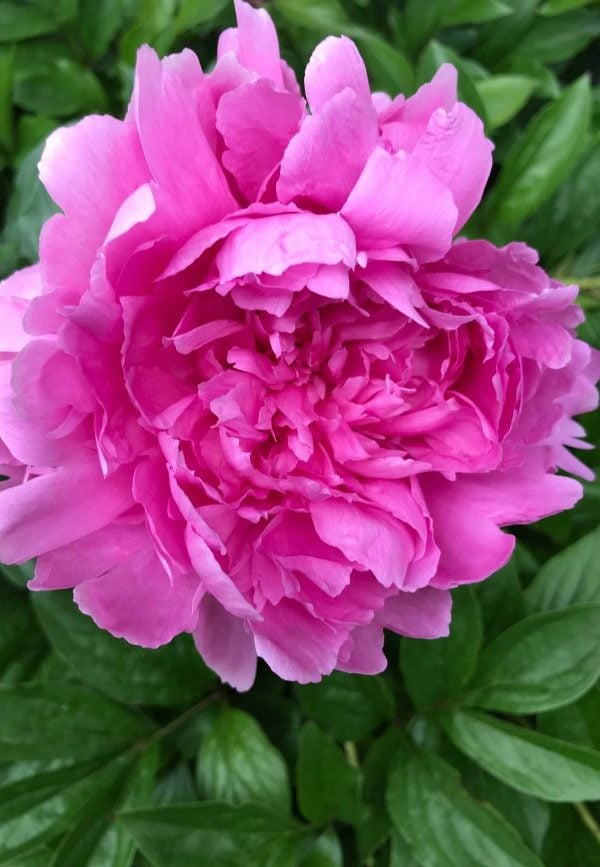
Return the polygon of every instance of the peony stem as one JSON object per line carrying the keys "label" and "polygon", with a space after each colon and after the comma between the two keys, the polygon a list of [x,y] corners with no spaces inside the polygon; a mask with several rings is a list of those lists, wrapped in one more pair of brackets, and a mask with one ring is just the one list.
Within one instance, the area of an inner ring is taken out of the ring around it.
{"label": "peony stem", "polygon": [[600,844],[600,828],[593,815],[585,803],[580,802],[576,802],[572,804],[580,817],[582,821],[586,826],[597,842]]}

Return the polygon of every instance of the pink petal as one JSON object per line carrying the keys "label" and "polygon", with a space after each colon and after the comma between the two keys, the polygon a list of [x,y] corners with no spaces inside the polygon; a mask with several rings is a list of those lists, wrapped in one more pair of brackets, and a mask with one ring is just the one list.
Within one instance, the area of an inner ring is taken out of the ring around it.
{"label": "pink petal", "polygon": [[[387,660],[383,650],[384,636],[382,626],[376,623],[354,627],[345,645],[341,648],[337,669],[345,672],[366,675],[378,674],[387,668]],[[344,659],[346,652],[349,656]]]}
{"label": "pink petal", "polygon": [[431,261],[442,257],[450,247],[457,214],[451,193],[421,162],[404,153],[391,154],[381,148],[375,148],[341,212],[343,216],[355,231],[359,249],[366,250],[391,247],[398,244],[409,248],[420,261]]}
{"label": "pink petal", "polygon": [[375,615],[376,622],[397,633],[414,638],[433,639],[448,636],[451,616],[452,601],[450,591],[426,587],[411,593],[401,593],[387,598],[382,610]]}
{"label": "pink petal", "polygon": [[353,90],[359,99],[370,105],[371,97],[367,73],[364,63],[355,44],[345,36],[337,37],[329,36],[316,47],[306,68],[305,79],[305,91],[313,114],[321,110],[331,98],[346,88]]}
{"label": "pink petal", "polygon": [[110,523],[132,505],[131,488],[131,467],[124,467],[104,479],[101,474],[96,455],[91,453],[79,456],[77,461],[0,493],[0,561],[7,563],[21,563],[80,538]]}
{"label": "pink petal", "polygon": [[442,183],[451,190],[458,212],[458,216],[455,231],[459,230],[469,218],[480,201],[492,167],[492,143],[486,138],[482,122],[472,110],[462,103],[457,103],[450,112],[440,108],[432,114],[425,133],[413,150],[413,156],[421,160]]}
{"label": "pink petal", "polygon": [[205,541],[188,524],[185,534],[186,542],[192,565],[204,588],[221,603],[225,610],[237,617],[246,618],[254,618],[258,616],[255,609],[242,595],[230,577],[223,570]]}
{"label": "pink petal", "polygon": [[223,53],[223,48],[233,49],[242,65],[255,72],[262,77],[270,78],[276,85],[283,86],[283,81],[277,33],[270,17],[265,9],[253,9],[250,4],[241,0],[234,0],[238,29],[233,31],[234,39],[223,45],[219,44],[219,54]]}
{"label": "pink petal", "polygon": [[201,600],[198,613],[198,623],[194,633],[194,638],[197,648],[207,665],[215,671],[221,679],[240,691],[248,691],[255,680],[257,657],[252,634],[246,627],[243,620],[229,613],[211,595],[207,595]]}
{"label": "pink petal", "polygon": [[217,126],[223,137],[226,147],[223,157],[223,164],[233,175],[246,200],[255,201],[268,178],[279,165],[287,145],[298,129],[304,110],[302,103],[294,94],[278,91],[269,79],[259,79],[258,81],[245,84],[226,94],[220,100],[217,111]]}
{"label": "pink petal", "polygon": [[41,294],[42,288],[39,265],[33,265],[16,272],[6,279],[0,282],[0,353],[17,352],[27,343],[30,338],[23,329],[23,318],[28,306],[28,301],[37,295]]}
{"label": "pink petal", "polygon": [[282,162],[280,176],[277,186],[278,197],[281,202],[297,201],[321,205],[328,210],[337,211],[342,206],[357,180],[378,139],[378,126],[376,114],[371,105],[348,87],[330,99],[319,112],[305,119],[300,130],[288,145]]}
{"label": "pink petal", "polygon": [[138,534],[139,548],[131,557],[118,563],[105,574],[78,584],[74,591],[74,599],[82,612],[91,616],[97,625],[115,636],[144,647],[155,648],[165,644],[182,632],[193,631],[197,622],[197,613],[194,600],[198,589],[197,579],[193,576],[180,573],[169,579],[144,528],[140,527],[134,530]]}

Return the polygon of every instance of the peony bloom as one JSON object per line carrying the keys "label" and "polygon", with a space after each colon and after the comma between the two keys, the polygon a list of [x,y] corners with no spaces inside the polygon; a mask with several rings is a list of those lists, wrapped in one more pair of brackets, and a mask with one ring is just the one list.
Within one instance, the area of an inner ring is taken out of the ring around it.
{"label": "peony bloom", "polygon": [[239,690],[252,685],[258,655],[283,679],[315,681],[334,669],[369,674],[384,669],[383,628],[425,639],[448,634],[451,587],[484,579],[508,560],[515,540],[500,527],[532,521],[572,506],[582,494],[579,483],[555,470],[589,474],[567,449],[580,444],[581,429],[571,417],[594,407],[597,358],[573,333],[581,318],[573,287],[559,285],[538,268],[536,253],[518,242],[498,250],[487,241],[452,241],[476,207],[490,172],[492,147],[477,116],[456,97],[456,71],[447,64],[411,98],[371,94],[364,64],[352,41],[329,37],[316,48],[305,71],[305,99],[280,53],[270,16],[236,0],[238,27],[222,34],[215,69],[206,75],[190,50],[160,60],[148,46],[139,51],[133,97],[125,121],[97,115],[51,134],[40,164],[41,179],[61,211],[42,228],[39,264],[13,275],[0,286],[1,437],[0,560],[18,563],[38,557],[32,590],[74,588],[75,602],[101,627],[138,645],[156,647],[189,630],[207,663]]}

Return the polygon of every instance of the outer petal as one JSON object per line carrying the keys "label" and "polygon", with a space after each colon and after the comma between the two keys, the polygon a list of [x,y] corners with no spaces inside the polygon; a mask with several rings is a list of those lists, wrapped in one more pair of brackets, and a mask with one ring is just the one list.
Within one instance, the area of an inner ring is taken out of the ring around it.
{"label": "outer petal", "polygon": [[440,108],[431,115],[425,135],[417,142],[412,154],[425,163],[434,175],[451,190],[458,212],[455,230],[459,230],[472,214],[480,200],[492,167],[492,144],[485,136],[482,122],[472,110],[462,103],[457,103],[449,113]]}
{"label": "outer petal", "polygon": [[415,256],[425,262],[441,258],[450,247],[458,213],[449,189],[437,179],[423,163],[404,153],[391,154],[381,148],[375,148],[341,212],[342,215],[355,230],[359,249],[366,250],[386,248],[398,245],[409,247]]}
{"label": "outer petal", "polygon": [[23,330],[23,319],[29,300],[37,295],[41,294],[42,288],[39,265],[34,265],[18,271],[5,280],[0,281],[0,353],[17,352],[27,343],[30,338]]}
{"label": "outer petal", "polygon": [[253,9],[245,0],[234,0],[238,28],[224,32],[219,41],[219,58],[228,51],[234,51],[241,64],[261,77],[269,78],[280,87],[284,85],[277,33],[269,14],[264,9]]}
{"label": "outer petal", "polygon": [[248,631],[243,620],[229,613],[211,595],[205,595],[199,606],[198,624],[194,632],[196,645],[206,664],[216,671],[220,678],[240,691],[247,691],[252,685],[255,678],[257,657],[252,633]]}
{"label": "outer petal", "polygon": [[187,49],[178,55],[173,55],[161,62],[155,52],[146,45],[138,51],[133,107],[141,144],[149,169],[163,196],[161,203],[168,212],[172,228],[190,233],[204,225],[218,221],[226,212],[236,209],[236,203],[228,188],[223,172],[209,143],[201,122],[197,101],[203,89],[208,87],[195,54]]}
{"label": "outer petal", "polygon": [[[387,659],[383,651],[384,636],[382,626],[376,623],[355,627],[347,641],[347,646],[342,647],[337,669],[345,672],[368,675],[378,674],[387,668]],[[344,659],[344,650],[350,654]]]}
{"label": "outer petal", "polygon": [[287,147],[282,163],[277,189],[279,200],[286,203],[296,199],[300,203],[307,201],[322,206],[335,212],[342,206],[357,180],[378,139],[378,125],[376,115],[371,105],[348,87],[331,98],[319,112],[305,119],[300,130]]}
{"label": "outer petal", "polygon": [[334,96],[346,88],[353,90],[362,101],[371,105],[371,94],[365,65],[355,44],[345,36],[337,37],[329,36],[315,48],[306,69],[305,78],[305,89],[308,101],[313,113],[318,112]]}
{"label": "outer petal", "polygon": [[256,650],[275,673],[284,679],[301,683],[316,682],[335,668],[340,648],[346,637],[346,631],[336,629],[324,622],[313,617],[301,604],[288,600],[284,600],[276,606],[267,604],[263,610],[263,621],[250,624],[255,638]]}
{"label": "outer petal", "polygon": [[229,613],[237,617],[252,618],[257,616],[256,610],[241,594],[229,576],[223,571],[212,552],[204,540],[188,525],[186,529],[186,543],[193,566],[205,589],[215,597]]}
{"label": "outer petal", "polygon": [[197,620],[195,598],[198,587],[196,576],[178,574],[169,579],[144,528],[131,528],[138,535],[139,547],[129,559],[120,561],[108,572],[98,577],[83,582],[74,589],[74,599],[82,611],[92,617],[98,626],[116,636],[143,647],[156,648],[171,641],[178,633],[194,630]]}
{"label": "outer petal", "polygon": [[449,591],[427,587],[412,593],[401,593],[388,597],[381,612],[376,613],[375,619],[377,623],[397,633],[414,638],[433,639],[448,635],[451,616],[452,600]]}
{"label": "outer petal", "polygon": [[131,467],[124,467],[112,474],[106,479],[102,478],[96,456],[91,453],[71,464],[0,493],[0,561],[7,563],[23,562],[80,538],[110,523],[132,505],[131,488]]}

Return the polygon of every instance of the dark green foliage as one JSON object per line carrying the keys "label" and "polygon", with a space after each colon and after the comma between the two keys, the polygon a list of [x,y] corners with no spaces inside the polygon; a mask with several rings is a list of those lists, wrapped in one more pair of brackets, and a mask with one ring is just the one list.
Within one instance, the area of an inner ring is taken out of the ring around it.
{"label": "dark green foliage", "polygon": [[[255,688],[244,696],[222,687],[202,663],[187,635],[154,652],[134,647],[101,631],[73,605],[69,593],[29,594],[24,588],[31,568],[0,567],[0,866],[21,867],[466,867],[596,867],[600,860],[600,698],[600,483],[594,481],[575,510],[519,531],[519,544],[510,564],[482,585],[455,591],[452,633],[442,641],[388,640],[388,672],[372,678],[336,673],[319,684],[293,687],[261,668]],[[458,66],[461,98],[479,112],[496,144],[494,172],[483,205],[466,232],[502,243],[520,237],[539,249],[544,266],[558,279],[582,284],[580,301],[588,316],[580,334],[600,349],[600,105],[599,64],[600,1],[588,0],[270,0],[285,56],[299,74],[316,42],[332,32],[354,38],[367,62],[373,88],[409,94],[447,60]],[[37,163],[47,134],[89,112],[123,113],[131,89],[135,51],[145,41],[163,54],[189,45],[209,68],[219,32],[234,22],[230,0],[0,0],[0,277],[36,259],[40,225],[55,209],[37,179]],[[600,443],[598,414],[582,419],[597,450]],[[586,454],[587,464],[600,467],[599,450]]]}

